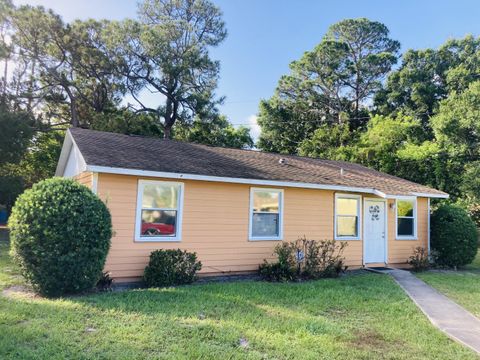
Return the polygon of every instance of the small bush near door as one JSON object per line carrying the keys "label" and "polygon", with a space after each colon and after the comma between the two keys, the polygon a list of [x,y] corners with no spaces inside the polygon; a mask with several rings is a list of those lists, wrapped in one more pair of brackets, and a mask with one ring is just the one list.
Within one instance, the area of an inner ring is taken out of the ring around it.
{"label": "small bush near door", "polygon": [[457,206],[451,205],[443,205],[434,211],[431,217],[431,246],[435,253],[435,261],[436,265],[456,268],[457,267],[469,264],[473,261],[477,253],[478,242],[478,235],[476,226],[465,210]]}
{"label": "small bush near door", "polygon": [[193,282],[196,278],[197,271],[201,270],[202,265],[200,261],[197,261],[196,253],[190,253],[179,249],[173,250],[157,250],[151,253],[149,263],[144,272],[144,281],[147,286],[152,287],[160,287],[187,284]]}
{"label": "small bush near door", "polygon": [[412,270],[416,272],[419,272],[427,270],[430,266],[430,262],[427,249],[423,247],[416,247],[412,256],[408,259],[408,264],[412,266]]}
{"label": "small bush near door", "polygon": [[304,237],[294,242],[287,242],[277,245],[274,252],[277,256],[277,262],[271,264],[265,260],[263,264],[259,266],[259,273],[266,281],[287,281],[303,279],[315,279],[327,277],[336,277],[347,268],[344,263],[343,252],[348,243],[343,242],[337,242],[334,240],[309,240]]}
{"label": "small bush near door", "polygon": [[94,287],[103,269],[110,244],[112,233],[111,216],[106,206],[90,189],[70,179],[53,178],[39,182],[19,196],[12,210],[8,225],[10,230],[12,253],[24,276],[31,284],[36,292],[46,296],[60,296],[64,294],[77,293]]}

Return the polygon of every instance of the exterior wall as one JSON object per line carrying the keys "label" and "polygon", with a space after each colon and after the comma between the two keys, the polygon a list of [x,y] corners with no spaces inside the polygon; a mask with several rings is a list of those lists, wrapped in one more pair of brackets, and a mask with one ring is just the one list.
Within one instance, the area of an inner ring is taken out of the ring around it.
{"label": "exterior wall", "polygon": [[[273,247],[281,241],[248,241],[250,185],[185,180],[182,232],[182,240],[178,242],[134,242],[137,189],[139,177],[126,175],[98,174],[97,193],[105,201],[111,212],[112,216],[114,235],[105,268],[115,278],[120,281],[127,281],[137,279],[142,275],[150,254],[153,250],[162,248],[166,249],[179,248],[196,252],[203,265],[201,273],[205,275],[254,271],[264,259],[273,259]],[[313,239],[332,239],[334,235],[334,191],[312,189],[284,188],[284,241],[293,241],[302,236]],[[405,263],[415,246],[427,246],[427,200],[419,197],[417,206],[418,222],[418,240],[395,240],[395,210],[388,205],[395,200],[389,200],[387,204],[389,263]],[[345,250],[344,255],[350,268],[361,267],[363,263],[363,240],[351,240]],[[82,174],[76,177],[80,182],[92,184],[92,174]]]}
{"label": "exterior wall", "polygon": [[421,246],[427,248],[428,246],[428,198],[417,198],[417,240],[396,240],[396,225],[395,212],[394,208],[390,208],[390,204],[394,204],[396,200],[388,200],[388,256],[388,264],[405,264],[408,259],[412,254],[415,248]]}
{"label": "exterior wall", "polygon": [[91,172],[83,172],[73,177],[73,179],[74,179],[80,183],[90,188],[91,190],[93,187],[93,173]]}

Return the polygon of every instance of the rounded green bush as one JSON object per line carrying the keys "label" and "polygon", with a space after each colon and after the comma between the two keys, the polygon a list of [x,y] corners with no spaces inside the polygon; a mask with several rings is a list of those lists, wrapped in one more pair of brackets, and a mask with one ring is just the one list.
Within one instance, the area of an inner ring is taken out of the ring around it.
{"label": "rounded green bush", "polygon": [[21,269],[22,273],[36,291],[45,296],[59,296],[64,294],[80,292],[93,287],[101,274],[110,245],[112,233],[111,216],[104,203],[86,187],[70,179],[53,178],[39,182],[19,196],[14,206],[8,223],[11,241],[11,252]]}
{"label": "rounded green bush", "polygon": [[477,253],[478,239],[477,228],[465,210],[457,206],[449,205],[443,205],[433,212],[431,219],[431,246],[435,254],[435,260],[438,265],[450,267],[457,267],[469,264],[473,261]]}
{"label": "rounded green bush", "polygon": [[144,272],[144,281],[147,286],[152,287],[159,287],[177,285],[192,283],[196,278],[196,272],[201,270],[202,265],[200,261],[197,261],[196,253],[192,253],[178,249],[170,249],[166,250],[156,250],[151,253],[149,263]]}

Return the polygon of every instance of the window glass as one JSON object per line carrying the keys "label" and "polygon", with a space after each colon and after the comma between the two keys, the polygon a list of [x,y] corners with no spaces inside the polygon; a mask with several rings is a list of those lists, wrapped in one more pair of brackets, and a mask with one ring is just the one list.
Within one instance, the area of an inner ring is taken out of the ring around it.
{"label": "window glass", "polygon": [[279,238],[281,235],[281,214],[282,192],[275,190],[253,190],[252,195],[251,231],[250,236],[260,238]]}
{"label": "window glass", "polygon": [[143,189],[142,208],[157,208],[168,209],[177,208],[178,200],[178,186],[171,184],[145,184]]}
{"label": "window glass", "polygon": [[175,237],[177,234],[177,229],[179,206],[179,198],[180,184],[164,183],[159,182],[157,183],[145,183],[140,185],[142,190],[141,197],[142,195],[141,203],[140,238],[159,237]]}
{"label": "window glass", "polygon": [[335,205],[336,217],[336,229],[335,229],[337,237],[350,237],[354,238],[358,237],[359,233],[359,213],[358,215],[359,207],[359,198],[337,197]]}
{"label": "window glass", "polygon": [[252,236],[257,237],[265,237],[269,236],[274,237],[279,237],[279,214],[269,213],[254,213],[252,221]]}
{"label": "window glass", "polygon": [[413,236],[414,234],[414,219],[412,218],[398,218],[397,227],[398,225],[398,235],[403,236]]}
{"label": "window glass", "polygon": [[254,195],[253,212],[270,212],[279,213],[279,192],[263,191],[254,191]]}
{"label": "window glass", "polygon": [[357,217],[355,216],[339,216],[337,219],[337,236],[344,236],[355,237],[358,235],[357,232]]}
{"label": "window glass", "polygon": [[398,200],[397,203],[397,212],[398,216],[407,216],[411,217],[413,216],[413,212],[414,206],[413,201],[409,200]]}
{"label": "window glass", "polygon": [[358,207],[358,199],[352,198],[337,198],[337,215],[352,215],[356,216],[357,215]]}
{"label": "window glass", "polygon": [[166,210],[142,210],[142,223],[141,236],[174,236],[176,232],[176,211]]}

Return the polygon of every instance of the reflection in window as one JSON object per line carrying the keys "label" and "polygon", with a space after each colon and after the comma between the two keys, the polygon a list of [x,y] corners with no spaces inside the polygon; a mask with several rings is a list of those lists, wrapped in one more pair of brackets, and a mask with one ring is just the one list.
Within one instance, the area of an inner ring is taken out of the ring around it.
{"label": "reflection in window", "polygon": [[251,225],[251,237],[268,238],[276,238],[280,237],[280,223],[281,191],[277,190],[262,190],[253,190],[252,194],[253,198],[252,204]]}
{"label": "reflection in window", "polygon": [[143,184],[141,196],[141,222],[140,237],[148,238],[151,237],[175,237],[177,232],[177,221],[179,206],[179,202],[180,184],[170,183],[154,182],[156,183],[147,183]]}
{"label": "reflection in window", "polygon": [[397,200],[396,204],[397,212],[397,236],[401,238],[402,237],[415,237],[415,199],[403,199],[401,200]]}
{"label": "reflection in window", "polygon": [[336,237],[357,238],[359,235],[359,205],[360,199],[355,197],[356,198],[348,197],[342,197],[340,196],[336,198],[335,211],[336,209]]}

